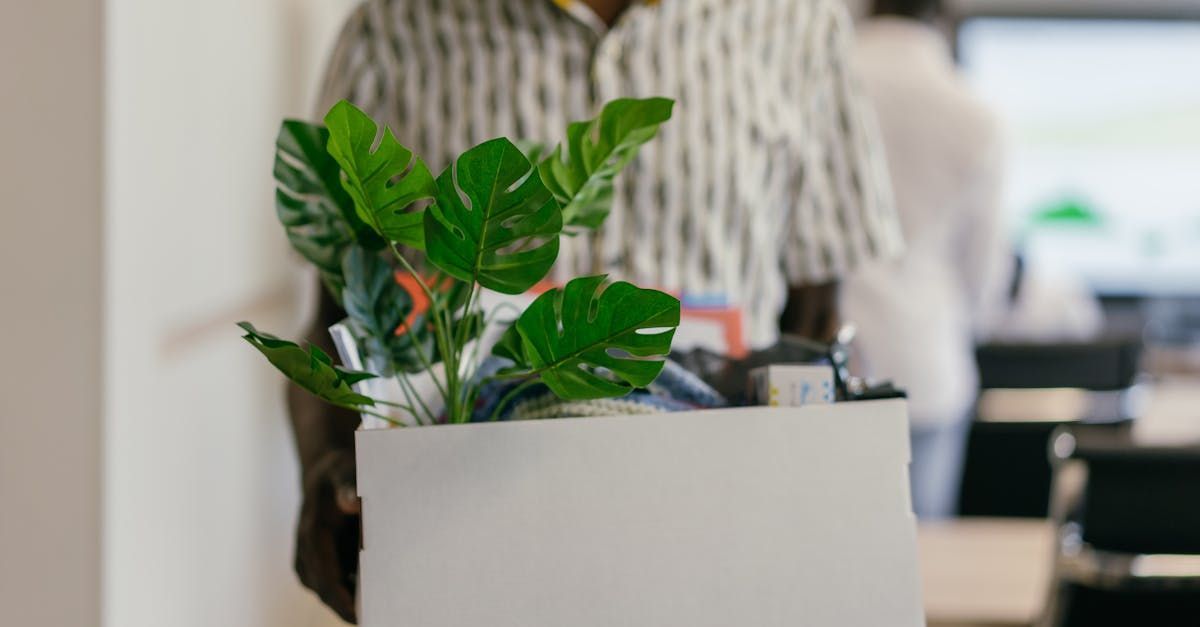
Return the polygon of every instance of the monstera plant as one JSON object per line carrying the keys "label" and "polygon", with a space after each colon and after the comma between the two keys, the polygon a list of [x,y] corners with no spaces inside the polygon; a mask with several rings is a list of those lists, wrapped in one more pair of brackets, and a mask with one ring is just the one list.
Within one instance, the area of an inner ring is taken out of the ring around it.
{"label": "monstera plant", "polygon": [[[508,397],[538,382],[566,401],[618,397],[652,382],[661,371],[680,317],[680,302],[670,295],[597,276],[581,277],[541,294],[523,313],[502,321],[502,312],[482,310],[483,289],[511,295],[524,294],[547,277],[557,257],[561,238],[601,226],[611,208],[614,178],[670,117],[674,102],[664,99],[626,99],[610,102],[595,119],[569,125],[565,142],[538,160],[544,149],[518,146],[506,138],[493,139],[468,150],[437,176],[386,128],[346,101],[334,106],[321,125],[286,120],[278,137],[276,154],[277,214],[293,247],[318,270],[327,291],[346,308],[347,322],[371,372],[343,369],[316,346],[303,347],[241,323],[246,339],[290,380],[329,403],[402,425],[469,421],[481,386],[495,379],[512,380]],[[479,337],[496,324],[507,324],[492,352],[505,366],[480,377]],[[396,377],[406,402],[373,398],[356,391],[355,384],[378,377]],[[434,412],[411,380],[420,372],[430,372],[445,409]]]}

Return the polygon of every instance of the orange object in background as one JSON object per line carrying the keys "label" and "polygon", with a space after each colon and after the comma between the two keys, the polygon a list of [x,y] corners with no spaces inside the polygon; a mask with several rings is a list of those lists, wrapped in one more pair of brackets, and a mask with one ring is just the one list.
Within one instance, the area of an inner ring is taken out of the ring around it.
{"label": "orange object in background", "polygon": [[[744,332],[743,313],[740,308],[725,306],[685,306],[682,311],[681,327],[676,337],[685,344],[689,335],[715,333],[720,333],[723,346],[715,346],[710,342],[703,342],[707,347],[734,358],[744,358],[748,353]],[[397,271],[395,275],[396,281],[412,297],[413,309],[396,331],[397,336],[407,333],[418,318],[428,312],[431,304],[425,290],[421,288],[416,279],[407,272]],[[533,298],[558,287],[554,282],[543,280],[524,293],[526,297]],[[440,285],[433,285],[431,276],[424,279],[430,290],[440,292],[447,290],[453,283],[453,279],[445,278]],[[672,292],[676,297],[681,294]]]}
{"label": "orange object in background", "polygon": [[722,330],[725,347],[724,354],[735,359],[741,359],[746,357],[749,351],[744,337],[743,313],[740,308],[726,307],[718,308],[683,308],[681,325],[687,325],[689,320],[696,321],[704,321],[718,324]]}
{"label": "orange object in background", "polygon": [[[426,292],[412,275],[405,271],[397,270],[394,275],[396,281],[408,294],[412,300],[413,304],[412,310],[401,325],[396,330],[396,335],[402,335],[410,330],[416,319],[429,311],[431,304]],[[437,292],[443,292],[449,289],[453,284],[453,279],[449,277],[444,277],[440,285],[433,284],[434,277],[425,277],[425,282],[430,291]],[[555,288],[559,286],[549,281],[541,281],[527,291],[527,295],[536,296]]]}
{"label": "orange object in background", "polygon": [[[395,335],[402,335],[408,332],[418,317],[425,314],[430,309],[431,303],[424,289],[420,286],[415,277],[403,271],[396,271],[395,280],[409,295],[413,303],[412,309],[404,321],[396,330]],[[426,285],[431,291],[439,288],[430,284],[431,279],[425,278]],[[446,281],[441,287],[448,286],[450,282]]]}

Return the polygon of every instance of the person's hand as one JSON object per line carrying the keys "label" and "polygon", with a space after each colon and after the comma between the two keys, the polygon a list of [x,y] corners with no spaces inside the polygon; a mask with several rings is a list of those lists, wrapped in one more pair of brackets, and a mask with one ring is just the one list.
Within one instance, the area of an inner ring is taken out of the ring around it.
{"label": "person's hand", "polygon": [[355,604],[360,540],[360,505],[357,497],[354,455],[351,450],[334,450],[322,456],[305,474],[303,485],[303,503],[298,523],[295,556],[295,569],[303,585],[311,589],[344,620],[355,625],[357,621]]}
{"label": "person's hand", "polygon": [[840,322],[838,299],[838,282],[830,282],[821,284],[804,285],[790,288],[787,303],[780,319],[780,328],[783,333],[802,337],[824,343],[830,343],[835,339]]}

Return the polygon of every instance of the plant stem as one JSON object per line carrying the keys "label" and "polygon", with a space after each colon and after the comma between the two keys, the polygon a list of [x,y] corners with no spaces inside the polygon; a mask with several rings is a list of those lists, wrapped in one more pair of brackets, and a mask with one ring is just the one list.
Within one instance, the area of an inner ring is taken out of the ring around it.
{"label": "plant stem", "polygon": [[345,409],[379,418],[389,423],[395,427],[406,427],[407,425],[389,416],[359,406],[347,405],[338,405]]}
{"label": "plant stem", "polygon": [[[414,337],[412,341],[414,349],[422,366],[430,375],[443,398],[447,397],[446,389],[436,375],[431,358],[425,355],[423,348]],[[410,328],[410,333],[413,331]]]}
{"label": "plant stem", "polygon": [[457,367],[457,353],[450,337],[452,328],[448,322],[446,314],[438,299],[411,263],[392,245],[387,246],[421,288],[429,301],[434,324],[435,338],[445,367],[446,379],[446,386],[440,389],[450,413],[450,422],[459,422],[456,409],[458,403],[459,385]]}
{"label": "plant stem", "polygon": [[406,405],[402,404],[378,399],[371,399],[378,405],[382,405],[410,411],[413,409],[410,405]]}
{"label": "plant stem", "polygon": [[455,335],[456,345],[463,346],[468,336],[468,326],[467,322],[470,315],[471,315],[473,302],[479,290],[477,284],[471,284],[469,290],[465,305],[463,316],[463,323],[456,331]]}
{"label": "plant stem", "polygon": [[[397,378],[406,396],[411,404],[414,398],[429,420],[428,424],[435,424],[437,420],[435,416],[427,404],[416,389],[410,378],[406,375],[401,374]],[[430,372],[431,376],[434,374]]]}
{"label": "plant stem", "polygon": [[489,378],[493,380],[502,380],[500,381],[519,379],[530,377],[535,377],[545,370],[543,368],[531,371],[526,371],[510,373],[498,373],[490,376]]}
{"label": "plant stem", "polygon": [[479,392],[479,387],[476,385],[471,385],[467,387],[464,403],[464,411],[468,421],[474,413],[474,408]]}
{"label": "plant stem", "polygon": [[[456,359],[456,364],[461,357],[470,338],[473,309],[481,295],[481,288],[473,282],[469,289],[460,326],[455,332],[455,349],[461,353]],[[461,400],[462,404],[459,413],[463,418],[463,422],[468,421],[473,394],[469,390],[465,390],[466,394]],[[474,364],[470,362],[474,359],[469,357],[467,365],[467,372],[459,374],[464,376],[468,386],[473,374]]]}
{"label": "plant stem", "polygon": [[489,324],[496,321],[495,319],[502,311],[507,310],[511,311],[516,314],[511,322],[515,323],[522,313],[522,310],[514,304],[510,302],[502,302],[493,309],[490,316]]}
{"label": "plant stem", "polygon": [[489,421],[495,421],[499,418],[504,407],[522,392],[534,384],[539,383],[539,378],[531,378],[516,386],[504,395],[497,404],[489,418]]}
{"label": "plant stem", "polygon": [[[474,381],[479,369],[479,352],[483,337],[487,333],[488,324],[486,315],[481,315],[481,321],[482,327],[479,334],[474,343],[468,360],[468,370],[466,377],[466,381]],[[472,404],[468,402],[468,407]]]}
{"label": "plant stem", "polygon": [[[430,303],[430,310],[434,315],[434,325],[435,335],[445,366],[447,380],[445,388],[440,389],[450,413],[451,422],[456,422],[455,409],[458,399],[458,369],[456,348],[452,345],[449,336],[453,328],[447,320],[453,316],[439,317],[439,312],[443,309],[435,295],[414,267],[396,247],[392,242],[387,247],[419,285]],[[371,222],[376,231],[382,234],[383,230],[378,220],[373,218]],[[431,375],[436,379],[435,374],[430,370]]]}

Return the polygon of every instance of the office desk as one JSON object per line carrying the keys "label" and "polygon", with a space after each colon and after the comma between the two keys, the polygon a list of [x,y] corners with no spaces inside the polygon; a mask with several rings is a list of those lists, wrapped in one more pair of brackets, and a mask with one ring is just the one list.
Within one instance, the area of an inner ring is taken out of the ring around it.
{"label": "office desk", "polygon": [[924,523],[919,526],[918,542],[925,611],[930,627],[1030,626],[1040,615],[1049,583],[1053,546],[1053,532],[1049,522],[1039,519],[1003,519],[969,518],[937,523]]}

